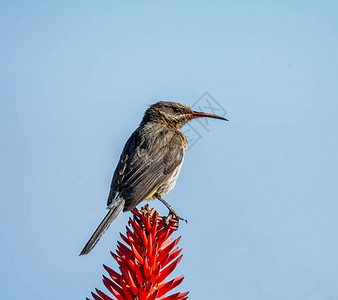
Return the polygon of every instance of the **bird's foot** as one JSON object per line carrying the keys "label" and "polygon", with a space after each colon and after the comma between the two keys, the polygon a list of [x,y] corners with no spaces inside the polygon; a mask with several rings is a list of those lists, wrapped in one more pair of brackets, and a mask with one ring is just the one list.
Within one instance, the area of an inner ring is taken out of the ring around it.
{"label": "bird's foot", "polygon": [[186,219],[179,216],[175,211],[171,205],[167,203],[164,199],[159,196],[157,196],[157,199],[161,201],[169,210],[169,214],[168,215],[165,219],[165,226],[168,227],[170,219],[175,218],[177,219],[177,225],[178,227],[179,220],[185,221],[187,224],[187,220]]}
{"label": "bird's foot", "polygon": [[165,219],[165,226],[168,227],[170,219],[174,218],[177,219],[177,225],[178,225],[180,220],[185,221],[186,223],[188,222],[187,219],[184,218],[179,216],[173,209],[171,210],[170,210],[168,215]]}

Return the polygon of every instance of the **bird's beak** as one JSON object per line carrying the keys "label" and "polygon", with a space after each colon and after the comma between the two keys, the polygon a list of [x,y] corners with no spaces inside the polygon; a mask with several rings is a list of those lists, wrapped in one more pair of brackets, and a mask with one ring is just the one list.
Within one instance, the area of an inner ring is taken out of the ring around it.
{"label": "bird's beak", "polygon": [[229,120],[225,118],[220,116],[208,113],[203,112],[193,111],[193,113],[192,113],[190,118],[193,119],[203,117],[205,117],[219,119],[227,121]]}

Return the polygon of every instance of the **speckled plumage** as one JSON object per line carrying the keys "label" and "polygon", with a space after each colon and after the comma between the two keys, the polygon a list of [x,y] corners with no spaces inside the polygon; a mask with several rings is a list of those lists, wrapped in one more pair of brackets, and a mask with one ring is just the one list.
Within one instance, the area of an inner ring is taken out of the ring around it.
{"label": "speckled plumage", "polygon": [[129,211],[136,207],[141,201],[158,196],[162,197],[172,189],[177,179],[183,160],[186,149],[186,140],[184,136],[179,130],[172,128],[153,122],[148,122],[136,130],[128,140],[124,148],[113,176],[110,193],[108,198],[107,205],[110,206],[117,198],[122,197],[125,201],[123,211]]}

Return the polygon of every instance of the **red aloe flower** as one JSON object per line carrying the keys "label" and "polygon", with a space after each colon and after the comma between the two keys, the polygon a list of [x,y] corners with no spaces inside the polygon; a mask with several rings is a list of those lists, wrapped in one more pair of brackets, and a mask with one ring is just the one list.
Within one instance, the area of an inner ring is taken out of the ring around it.
{"label": "red aloe flower", "polygon": [[[178,228],[177,219],[170,219],[169,224],[165,227],[165,217],[160,217],[154,209],[149,209],[148,203],[140,212],[137,208],[133,210],[134,218],[129,220],[130,229],[127,225],[126,235],[120,234],[124,243],[118,242],[116,253],[110,253],[118,263],[121,274],[104,265],[105,270],[108,272],[110,279],[103,275],[103,282],[106,287],[116,299],[121,300],[183,300],[187,299],[188,292],[180,293],[176,293],[166,297],[166,294],[180,284],[184,278],[183,276],[167,281],[165,280],[173,271],[181,260],[183,255],[179,255],[183,249],[173,248],[178,244],[180,237],[175,240],[169,238],[172,234]],[[96,288],[96,293],[91,293],[95,300],[111,300],[113,299]]]}

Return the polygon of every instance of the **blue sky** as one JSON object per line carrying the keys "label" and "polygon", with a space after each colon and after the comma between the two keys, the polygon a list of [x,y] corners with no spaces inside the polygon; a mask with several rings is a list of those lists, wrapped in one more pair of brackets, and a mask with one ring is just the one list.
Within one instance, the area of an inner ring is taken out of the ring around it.
{"label": "blue sky", "polygon": [[[138,125],[146,108],[157,100],[171,100],[192,105],[207,90],[226,111],[230,122],[210,120],[208,133],[195,120],[191,123],[204,136],[188,151],[176,188],[165,198],[190,223],[181,225],[179,232],[184,256],[175,274],[186,276],[179,290],[190,291],[191,299],[273,300],[322,300],[338,298],[338,240],[337,165],[338,55],[338,4],[334,1],[146,1],[72,1],[44,2],[0,1],[0,72],[1,196],[0,299],[85,299],[95,287],[105,290],[102,283],[103,263],[116,268],[108,250],[114,250],[120,232],[124,232],[129,213],[121,214],[90,255],[83,257],[77,255],[104,215],[110,180],[125,141]],[[162,204],[151,202],[163,214],[168,213]]]}

